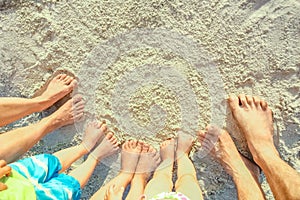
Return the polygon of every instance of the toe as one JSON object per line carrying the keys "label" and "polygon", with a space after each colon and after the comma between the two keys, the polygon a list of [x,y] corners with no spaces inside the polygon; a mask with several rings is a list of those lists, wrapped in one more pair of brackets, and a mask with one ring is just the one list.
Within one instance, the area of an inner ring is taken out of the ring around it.
{"label": "toe", "polygon": [[125,141],[122,145],[122,150],[125,150],[129,148],[129,141]]}
{"label": "toe", "polygon": [[64,81],[67,76],[66,74],[60,74],[60,80]]}
{"label": "toe", "polygon": [[266,101],[262,100],[261,99],[260,104],[261,108],[264,110],[266,110],[268,107],[268,105]]}
{"label": "toe", "polygon": [[106,132],[107,130],[107,126],[108,125],[104,124],[100,127],[100,129],[102,132]]}
{"label": "toe", "polygon": [[249,95],[246,95],[246,99],[247,103],[251,108],[254,104],[253,99],[253,97]]}
{"label": "toe", "polygon": [[238,108],[239,106],[239,100],[236,96],[236,95],[231,94],[228,99],[228,103],[231,109],[234,110]]}
{"label": "toe", "polygon": [[66,85],[70,85],[69,84],[72,80],[73,78],[69,76],[67,76],[67,77],[63,79],[63,81]]}
{"label": "toe", "polygon": [[75,87],[78,85],[78,81],[75,79],[73,79],[69,84],[70,88],[74,88]]}
{"label": "toe", "polygon": [[244,94],[240,94],[238,97],[240,106],[243,107],[248,107],[248,102],[247,104],[246,96]]}
{"label": "toe", "polygon": [[52,79],[55,80],[60,80],[62,78],[62,74],[60,74],[56,76]]}
{"label": "toe", "polygon": [[257,107],[261,107],[260,102],[261,101],[259,97],[255,96],[253,96],[253,101],[255,106]]}
{"label": "toe", "polygon": [[107,133],[106,138],[110,140],[114,135],[114,133],[110,131],[110,132]]}

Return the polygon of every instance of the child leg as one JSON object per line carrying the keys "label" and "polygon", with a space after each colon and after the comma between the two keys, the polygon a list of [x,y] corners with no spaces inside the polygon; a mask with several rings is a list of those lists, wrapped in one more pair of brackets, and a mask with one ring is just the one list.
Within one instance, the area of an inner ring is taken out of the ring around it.
{"label": "child leg", "polygon": [[93,151],[88,157],[87,160],[75,169],[70,172],[69,175],[75,178],[80,184],[81,189],[85,186],[93,172],[98,163],[104,158],[115,153],[118,149],[118,143],[117,139],[113,134],[111,131],[103,140]]}
{"label": "child leg", "polygon": [[142,147],[142,143],[136,141],[130,140],[132,141],[127,141],[122,145],[121,164],[121,170],[119,174],[117,176],[104,186],[99,189],[92,197],[91,200],[105,199],[105,196],[108,197],[107,190],[110,188],[114,185],[117,188],[126,188],[129,183],[130,183],[133,177]]}
{"label": "child leg", "polygon": [[145,194],[147,198],[151,198],[160,193],[165,192],[171,192],[173,187],[172,176],[173,165],[174,159],[175,143],[174,139],[170,139],[172,140],[167,140],[162,143],[160,149],[161,147],[160,152],[162,161],[161,163],[155,171],[153,177],[146,186],[145,190]]}
{"label": "child leg", "polygon": [[105,124],[97,122],[93,122],[88,124],[84,134],[82,143],[80,145],[61,150],[53,154],[55,156],[59,159],[62,166],[62,168],[60,171],[60,173],[64,171],[70,167],[73,162],[74,162],[81,157],[89,152],[100,138],[105,135],[104,134],[104,133],[107,129]]}
{"label": "child leg", "polygon": [[193,143],[193,139],[191,136],[184,134],[179,134],[178,139],[178,147],[176,152],[178,168],[177,175],[178,175],[178,179],[175,184],[176,193],[177,192],[179,192],[190,198],[192,200],[198,200],[203,199],[202,192],[200,188],[199,184],[197,180],[196,173],[194,166],[190,159],[189,160],[188,154],[191,148]]}
{"label": "child leg", "polygon": [[150,175],[155,170],[158,165],[160,161],[160,156],[158,152],[151,146],[147,144],[144,143],[143,147],[136,169],[136,171],[132,180],[130,190],[125,200],[140,199],[143,194],[144,194],[144,190]]}

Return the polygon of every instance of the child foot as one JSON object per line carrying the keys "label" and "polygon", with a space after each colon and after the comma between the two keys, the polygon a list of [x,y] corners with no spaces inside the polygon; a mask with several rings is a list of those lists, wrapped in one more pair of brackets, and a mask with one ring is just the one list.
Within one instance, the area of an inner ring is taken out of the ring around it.
{"label": "child foot", "polygon": [[[243,166],[243,162],[242,157],[239,153],[233,141],[228,133],[224,130],[218,128],[214,126],[208,126],[205,131],[199,131],[198,134],[198,139],[201,144],[203,147],[211,150],[210,153],[211,153],[213,157],[217,158],[222,165],[226,171],[226,172],[232,176],[236,174],[235,173],[239,171],[240,167]],[[216,144],[214,139],[217,135],[218,137],[217,143]],[[245,164],[244,167],[246,167]]]}
{"label": "child foot", "polygon": [[84,101],[80,95],[76,95],[71,99],[69,100],[61,107],[55,112],[51,115],[49,116],[53,121],[53,125],[57,128],[74,123],[75,121],[79,121],[83,118],[84,114],[84,106],[85,102]]}
{"label": "child foot", "polygon": [[151,145],[147,144],[144,143],[142,150],[140,154],[139,161],[138,161],[136,169],[135,176],[138,174],[142,175],[145,180],[147,180],[152,172],[156,169],[160,162],[160,156],[159,154]]}
{"label": "child foot", "polygon": [[277,152],[273,143],[273,125],[272,112],[268,106],[266,102],[257,97],[247,96],[242,94],[237,97],[235,95],[231,95],[228,100],[233,116],[237,122],[238,126],[242,131],[247,141],[249,149],[253,155],[254,161],[260,152],[267,151],[272,151]]}
{"label": "child foot", "polygon": [[131,173],[133,174],[135,172],[136,168],[142,148],[144,143],[139,141],[133,140],[128,140],[130,141],[126,141],[122,146],[121,161],[121,170],[122,172]]}
{"label": "child foot", "polygon": [[72,91],[77,84],[77,81],[72,77],[65,74],[60,74],[56,76],[44,87],[46,87],[42,94],[36,98],[39,98],[46,101],[46,103],[44,109],[52,105],[59,100],[65,96]]}
{"label": "child foot", "polygon": [[121,200],[123,195],[124,189],[123,187],[119,188],[118,189],[115,185],[111,185],[107,190],[105,195],[104,200]]}
{"label": "child foot", "polygon": [[193,145],[193,137],[187,134],[181,133],[179,135],[178,133],[178,138],[176,154],[177,160],[181,155],[185,154],[189,154],[190,151]]}
{"label": "child foot", "polygon": [[170,159],[168,160],[174,161],[175,149],[175,141],[173,137],[172,139],[170,139],[163,141],[161,145],[160,146],[160,152],[161,160],[164,161]]}
{"label": "child foot", "polygon": [[102,137],[106,131],[107,129],[107,127],[105,123],[99,122],[93,121],[95,122],[90,122],[87,126],[87,127],[83,136],[83,139],[82,144],[88,152],[89,152]]}
{"label": "child foot", "polygon": [[91,154],[97,161],[101,161],[102,159],[111,155],[117,152],[119,148],[118,145],[118,141],[117,139],[112,132],[108,132],[108,133],[102,141],[91,153]]}

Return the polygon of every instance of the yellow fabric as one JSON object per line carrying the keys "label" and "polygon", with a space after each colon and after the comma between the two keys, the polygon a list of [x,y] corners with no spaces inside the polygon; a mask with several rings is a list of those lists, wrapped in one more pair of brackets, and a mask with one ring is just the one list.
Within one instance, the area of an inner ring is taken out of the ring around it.
{"label": "yellow fabric", "polygon": [[17,172],[13,170],[12,169],[11,175],[8,177],[1,177],[0,182],[5,183],[3,184],[7,185],[8,189],[0,192],[0,200],[26,200],[30,199],[31,200],[35,200],[36,198],[35,190],[33,185],[31,184],[29,180],[28,180]]}

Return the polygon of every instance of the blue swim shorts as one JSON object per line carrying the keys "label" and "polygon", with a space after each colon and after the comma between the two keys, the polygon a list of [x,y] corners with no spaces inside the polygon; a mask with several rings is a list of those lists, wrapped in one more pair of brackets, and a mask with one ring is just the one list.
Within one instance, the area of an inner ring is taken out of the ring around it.
{"label": "blue swim shorts", "polygon": [[52,155],[48,154],[42,154],[32,157],[23,159],[11,164],[10,165],[13,169],[26,178],[33,184],[36,193],[37,199],[44,200],[68,200],[70,199],[75,200],[79,200],[81,195],[81,190],[79,182],[74,178],[68,175],[64,174],[58,174],[62,167],[58,158]]}

